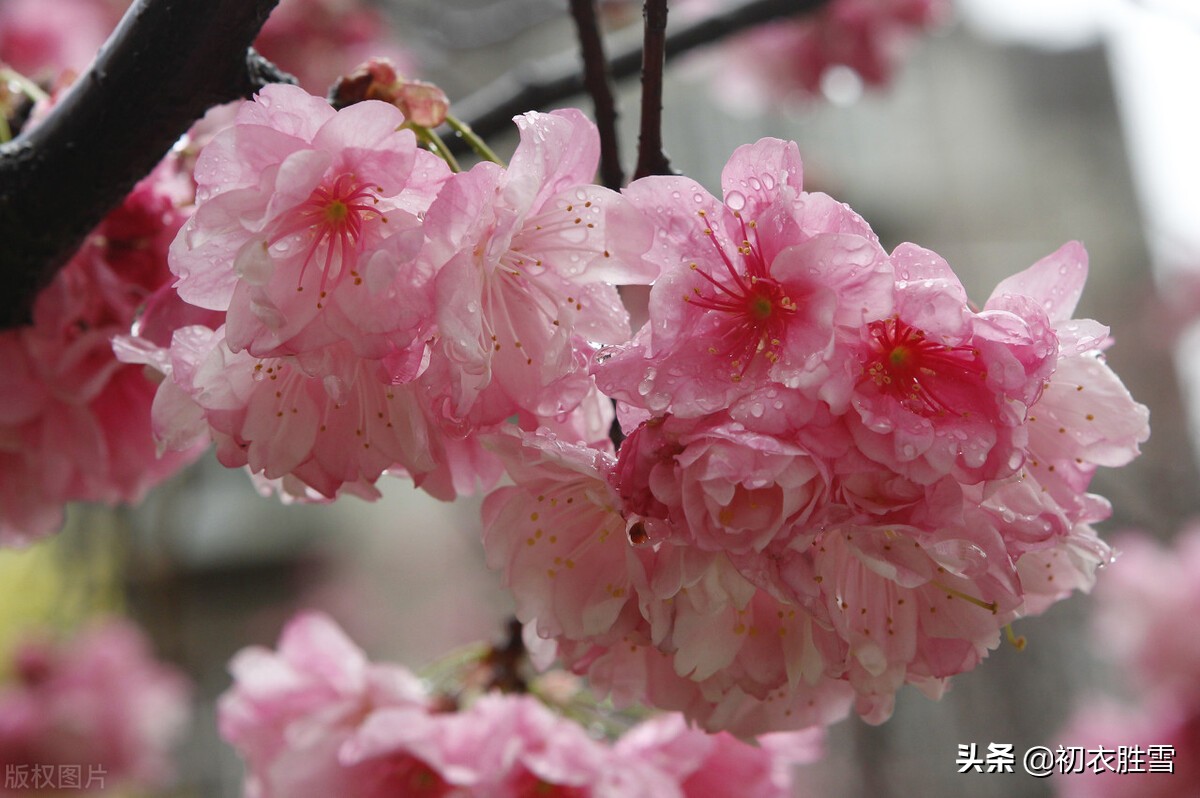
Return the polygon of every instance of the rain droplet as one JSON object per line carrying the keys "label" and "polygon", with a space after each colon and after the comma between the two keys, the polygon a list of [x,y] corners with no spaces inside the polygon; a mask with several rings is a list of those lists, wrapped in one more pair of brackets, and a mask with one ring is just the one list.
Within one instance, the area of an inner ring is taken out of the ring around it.
{"label": "rain droplet", "polygon": [[731,210],[738,211],[742,210],[745,206],[746,202],[745,196],[741,192],[735,191],[730,191],[726,197],[726,204]]}

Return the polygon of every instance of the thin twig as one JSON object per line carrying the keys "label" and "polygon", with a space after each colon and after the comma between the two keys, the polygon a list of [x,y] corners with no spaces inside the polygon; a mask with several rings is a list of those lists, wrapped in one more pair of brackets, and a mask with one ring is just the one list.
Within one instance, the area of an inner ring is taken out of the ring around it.
{"label": "thin twig", "polygon": [[[583,78],[578,71],[578,63],[574,53],[567,53],[537,62],[525,64],[499,78],[487,86],[453,104],[454,112],[480,135],[486,137],[511,128],[512,117],[531,109],[544,108],[581,93],[584,89]],[[815,11],[826,5],[831,0],[743,0],[739,4],[708,17],[689,22],[669,33],[666,39],[665,56],[668,61],[698,47],[718,41],[734,33],[780,18],[799,16]],[[609,63],[611,76],[619,80],[639,73],[642,61],[642,37],[638,36],[614,39]]]}
{"label": "thin twig", "polygon": [[643,9],[644,19],[644,41],[641,76],[642,86],[642,97],[637,166],[634,175],[634,180],[651,175],[667,175],[673,173],[663,147],[662,135],[663,79],[665,60],[667,18],[668,14],[667,0],[645,0]]}
{"label": "thin twig", "polygon": [[0,240],[5,248],[0,268],[0,329],[28,323],[33,299],[92,230],[209,107],[252,94],[266,84],[291,79],[249,48],[277,0],[136,0],[90,68],[82,75],[39,125],[0,147]]}
{"label": "thin twig", "polygon": [[618,115],[614,98],[601,34],[597,20],[595,0],[571,0],[571,12],[574,19],[580,44],[584,72],[583,77],[584,85],[594,104],[594,117],[598,128],[600,141],[600,172],[602,185],[618,191],[625,181],[621,165],[616,123]]}

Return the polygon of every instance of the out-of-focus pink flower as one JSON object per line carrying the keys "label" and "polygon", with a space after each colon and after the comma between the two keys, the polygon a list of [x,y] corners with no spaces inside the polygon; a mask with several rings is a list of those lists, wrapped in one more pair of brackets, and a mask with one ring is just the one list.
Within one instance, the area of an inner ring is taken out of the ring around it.
{"label": "out-of-focus pink flower", "polygon": [[[18,647],[14,664],[15,682],[0,686],[0,761],[10,768],[7,787],[11,787],[16,768],[78,766],[86,779],[90,768],[109,788],[118,785],[147,789],[163,787],[172,778],[171,748],[181,737],[187,724],[189,684],[179,671],[153,659],[147,641],[137,627],[127,621],[109,620],[84,630],[69,641],[59,643],[29,638]],[[2,795],[21,793],[0,789]]]}
{"label": "out-of-focus pink flower", "polygon": [[1187,630],[1200,606],[1200,528],[1192,524],[1168,547],[1140,534],[1127,533],[1117,540],[1118,553],[1096,591],[1098,602],[1093,632],[1098,653],[1113,660],[1134,687],[1135,705],[1121,706],[1108,699],[1096,700],[1075,714],[1059,735],[1060,744],[1084,752],[1076,771],[1057,780],[1057,794],[1069,798],[1117,798],[1139,796],[1170,798],[1194,795],[1200,788],[1200,705],[1200,646]]}
{"label": "out-of-focus pink flower", "polygon": [[[277,651],[248,647],[237,654],[229,666],[235,683],[219,702],[219,726],[222,737],[235,747],[247,764],[246,795],[255,798],[327,798],[334,795],[376,798],[393,795],[441,796],[451,794],[448,785],[408,744],[428,744],[435,721],[430,712],[430,702],[419,680],[403,667],[370,663],[360,649],[327,617],[313,612],[296,616],[283,631]],[[391,734],[389,754],[362,758],[352,755],[356,735],[369,733],[371,715],[385,710],[401,720],[402,734]]]}
{"label": "out-of-focus pink flower", "polygon": [[120,18],[124,5],[120,0],[58,0],[48,3],[37,0],[4,0],[0,5],[0,61],[21,73],[36,79],[55,77],[64,70],[80,72],[88,66]]}
{"label": "out-of-focus pink flower", "polygon": [[415,65],[412,55],[400,47],[395,38],[389,35],[389,23],[382,12],[361,0],[282,0],[267,20],[254,45],[263,55],[297,77],[301,86],[317,94],[324,94],[340,76],[349,72],[358,64],[372,57],[388,58],[404,72],[412,74]]}
{"label": "out-of-focus pink flower", "polygon": [[187,215],[175,167],[168,159],[139,184],[120,207],[111,213],[35,301],[32,325],[0,333],[0,350],[9,372],[0,388],[0,543],[22,544],[53,531],[62,523],[63,504],[71,501],[134,502],[200,453],[193,446],[159,457],[148,426],[155,386],[137,366],[119,363],[112,350],[112,337],[128,332],[144,302],[171,279],[166,267],[166,246]]}
{"label": "out-of-focus pink flower", "polygon": [[1200,710],[1200,642],[1195,635],[1179,633],[1181,624],[1188,624],[1200,610],[1200,527],[1193,524],[1182,531],[1169,549],[1144,536],[1129,534],[1122,536],[1114,544],[1118,554],[1097,590],[1096,636],[1103,642],[1103,650],[1125,669],[1145,694],[1153,696],[1161,702],[1185,703]]}
{"label": "out-of-focus pink flower", "polygon": [[1138,709],[1123,708],[1106,701],[1076,714],[1059,736],[1055,750],[1072,750],[1069,772],[1054,777],[1055,794],[1063,798],[1190,798],[1200,790],[1200,716],[1194,705],[1151,702]]}
{"label": "out-of-focus pink flower", "polygon": [[650,719],[629,730],[614,744],[614,754],[618,759],[639,761],[653,765],[679,781],[683,798],[714,798],[718,796],[751,795],[767,798],[790,798],[793,794],[793,766],[818,760],[823,754],[824,729],[816,728],[801,731],[762,735],[754,745],[725,733],[708,734],[688,725],[681,715],[669,714]]}
{"label": "out-of-focus pink flower", "polygon": [[236,684],[221,700],[220,721],[223,737],[235,746],[247,763],[246,795],[256,798],[344,795],[364,798],[391,796],[455,796],[459,798],[521,798],[535,795],[568,798],[691,798],[748,793],[776,798],[791,795],[791,765],[812,761],[820,755],[821,730],[764,736],[757,746],[726,734],[710,736],[690,726],[679,716],[665,716],[644,722],[609,744],[529,695],[484,694],[457,711],[426,696],[420,683],[402,667],[368,663],[362,654],[326,616],[310,613],[296,617],[285,629],[277,653],[251,647],[238,654],[231,665]]}
{"label": "out-of-focus pink flower", "polygon": [[742,113],[768,108],[771,103],[802,101],[821,94],[822,82],[833,67],[850,68],[867,86],[886,86],[917,35],[943,22],[949,11],[949,0],[834,0],[821,9],[792,20],[774,21],[734,38],[718,51],[719,72],[715,75],[715,98],[733,111]]}

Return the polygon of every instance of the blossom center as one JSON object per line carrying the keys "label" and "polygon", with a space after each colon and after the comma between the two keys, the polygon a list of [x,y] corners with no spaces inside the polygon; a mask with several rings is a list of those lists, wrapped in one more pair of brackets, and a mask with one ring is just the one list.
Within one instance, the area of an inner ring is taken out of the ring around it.
{"label": "blossom center", "polygon": [[[330,284],[336,284],[347,274],[357,275],[356,268],[367,223],[375,219],[386,223],[386,217],[378,209],[382,187],[360,180],[354,174],[344,173],[331,180],[327,179],[315,188],[307,200],[296,206],[282,218],[269,243],[274,245],[290,237],[301,236],[302,245],[301,263],[297,281],[297,291],[304,291],[303,280],[308,267],[315,262],[321,271],[320,290],[322,298]],[[356,279],[354,284],[361,284],[361,279]]]}
{"label": "blossom center", "polygon": [[[949,414],[964,416],[980,407],[979,400],[986,391],[985,385],[987,373],[978,350],[970,346],[954,346],[930,341],[925,332],[895,318],[873,321],[868,326],[874,350],[865,364],[862,380],[872,382],[880,393],[891,397],[908,410],[924,417],[942,416]],[[986,400],[981,407],[988,408],[991,402]]]}
{"label": "blossom center", "polygon": [[689,267],[708,283],[709,290],[703,291],[696,285],[683,300],[693,306],[721,314],[716,325],[716,336],[708,348],[709,353],[726,357],[729,361],[733,381],[740,381],[760,352],[771,364],[777,361],[787,323],[796,310],[796,304],[787,294],[785,287],[771,276],[769,267],[757,246],[751,242],[756,225],[753,221],[746,223],[738,212],[733,214],[741,228],[742,241],[732,248],[736,254],[732,256],[709,224],[705,211],[697,212],[705,225],[704,234],[712,243],[724,267],[711,274],[703,270],[694,262]]}

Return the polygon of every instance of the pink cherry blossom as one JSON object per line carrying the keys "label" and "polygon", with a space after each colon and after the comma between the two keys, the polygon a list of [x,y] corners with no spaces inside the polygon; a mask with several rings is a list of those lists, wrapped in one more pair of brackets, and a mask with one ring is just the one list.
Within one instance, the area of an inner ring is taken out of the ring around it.
{"label": "pink cherry blossom", "polygon": [[240,651],[229,665],[235,684],[219,701],[219,724],[222,737],[236,748],[247,764],[246,795],[258,798],[351,795],[372,798],[399,794],[397,790],[413,789],[402,794],[441,796],[451,794],[447,785],[427,763],[394,738],[390,755],[361,760],[354,754],[355,739],[373,713],[386,710],[402,715],[408,740],[424,740],[435,722],[430,713],[430,702],[419,680],[403,667],[370,663],[362,651],[326,615],[307,613],[295,617],[283,631],[277,652],[255,647]]}
{"label": "pink cherry blossom", "polygon": [[[515,592],[518,617],[534,625],[539,637],[555,640],[558,654],[577,672],[587,672],[596,690],[610,691],[621,704],[644,699],[656,707],[679,710],[709,728],[729,728],[748,735],[772,728],[793,728],[834,720],[847,710],[847,691],[827,675],[825,664],[837,661],[839,644],[814,626],[812,616],[802,607],[778,602],[745,580],[723,554],[706,554],[684,544],[650,545],[653,525],[621,517],[618,497],[608,484],[613,462],[604,455],[539,434],[498,441],[516,487],[498,489],[484,501],[484,543],[490,565],[504,570],[505,583]],[[774,702],[776,710],[762,710],[763,700]]]}
{"label": "pink cherry blossom", "polygon": [[175,166],[168,158],[109,215],[35,301],[32,325],[0,333],[0,347],[9,372],[0,389],[0,542],[22,544],[54,531],[62,522],[63,505],[70,501],[95,501],[110,504],[139,501],[148,489],[172,475],[201,452],[196,446],[185,446],[160,458],[148,426],[156,387],[137,366],[121,364],[113,355],[112,337],[128,332],[145,300],[168,283],[165,248],[185,217]]}
{"label": "pink cherry blossom", "polygon": [[110,619],[83,630],[69,640],[59,642],[33,637],[19,643],[13,664],[14,682],[0,686],[0,761],[11,767],[74,765],[82,767],[85,778],[91,765],[110,787],[121,785],[146,789],[163,787],[172,778],[171,747],[180,740],[187,724],[189,684],[177,669],[154,660],[144,635],[129,621]]}
{"label": "pink cherry blossom", "polygon": [[[490,694],[478,698],[469,708],[446,719],[435,759],[438,769],[449,774],[458,783],[469,785],[471,794],[496,798],[520,798],[531,795],[560,796],[564,798],[584,798],[609,794],[602,785],[612,764],[607,746],[589,736],[581,725],[556,714],[532,696]],[[643,787],[627,794],[649,798],[654,794]]]}
{"label": "pink cherry blossom", "polygon": [[984,311],[1022,309],[1033,303],[1044,309],[1061,346],[1057,361],[1039,400],[1030,408],[1027,469],[1059,504],[1082,512],[1091,499],[1085,491],[1097,466],[1116,467],[1129,463],[1139,452],[1139,445],[1149,437],[1148,410],[1134,400],[1116,374],[1105,364],[1103,352],[1111,343],[1107,328],[1092,320],[1071,318],[1087,275],[1087,253],[1078,242],[1072,242],[997,286]]}
{"label": "pink cherry blossom", "polygon": [[924,483],[954,471],[967,484],[1007,476],[1021,467],[1027,434],[1024,424],[1029,406],[1037,400],[1055,364],[1059,345],[1040,304],[1009,302],[1005,308],[988,306],[981,314],[970,310],[964,290],[947,263],[934,253],[906,244],[897,248],[891,257],[896,276],[895,314],[870,322],[862,332],[861,371],[852,401],[858,415],[848,417],[857,445],[870,457]]}
{"label": "pink cherry blossom", "polygon": [[614,754],[621,759],[648,762],[673,775],[679,781],[684,798],[704,798],[741,794],[775,798],[790,798],[794,795],[792,769],[795,764],[812,762],[822,755],[823,730],[818,728],[797,732],[762,735],[755,746],[726,733],[708,734],[688,725],[679,714],[667,714],[645,721],[624,734],[614,745]]}
{"label": "pink cherry blossom", "polygon": [[477,425],[494,423],[519,411],[546,418],[572,410],[590,390],[586,342],[616,344],[629,338],[628,316],[612,283],[645,283],[654,277],[653,269],[640,259],[650,242],[651,230],[620,195],[592,184],[599,152],[598,133],[579,111],[569,110],[516,117],[522,138],[507,170],[486,162],[449,179],[424,220],[428,239],[422,256],[436,273],[437,322],[444,356],[455,366],[446,389],[446,413]]}
{"label": "pink cherry blossom", "polygon": [[232,127],[218,134],[200,155],[195,168],[198,208],[171,248],[171,262],[180,294],[188,303],[228,312],[227,333],[231,350],[263,357],[304,354],[344,341],[361,357],[380,358],[393,352],[421,348],[429,323],[429,273],[421,271],[414,259],[423,239],[416,214],[424,210],[447,173],[444,163],[426,151],[418,151],[413,133],[396,129],[405,121],[395,106],[365,101],[335,113],[324,101],[292,86],[272,85],[241,107]]}
{"label": "pink cherry blossom", "polygon": [[624,193],[662,231],[648,256],[663,272],[650,294],[650,321],[630,346],[608,351],[594,369],[600,389],[611,396],[654,413],[693,416],[726,407],[735,399],[768,385],[786,386],[839,405],[846,401],[853,376],[840,368],[843,346],[868,321],[892,312],[892,271],[886,255],[866,223],[849,209],[826,196],[802,192],[802,170],[796,145],[771,138],[735,150],[722,175],[725,202],[719,202],[692,180],[680,177],[652,177],[633,182]]}
{"label": "pink cherry blossom", "polygon": [[356,359],[348,344],[327,349],[317,374],[310,374],[295,358],[259,358],[230,351],[221,328],[190,327],[176,330],[170,350],[170,372],[155,401],[154,424],[156,435],[170,445],[189,445],[195,437],[211,436],[216,443],[218,459],[229,468],[245,466],[269,480],[291,477],[330,499],[342,491],[372,497],[378,495],[373,485],[384,472],[399,466],[416,475],[433,470],[434,462],[418,398],[412,386],[393,385],[382,361]]}
{"label": "pink cherry blossom", "polygon": [[705,798],[747,787],[756,795],[780,797],[792,794],[791,766],[820,757],[822,730],[766,735],[754,744],[726,734],[709,735],[688,725],[681,716],[662,716],[639,723],[611,742],[596,738],[582,726],[530,695],[460,693],[465,706],[432,699],[413,675],[399,666],[371,663],[328,617],[307,612],[289,622],[276,652],[253,647],[240,652],[230,665],[236,683],[220,702],[221,734],[235,746],[247,764],[246,793],[257,798],[274,796],[349,795],[361,798],[392,795],[518,798],[531,795],[581,798]]}
{"label": "pink cherry blossom", "polygon": [[669,416],[640,425],[622,444],[613,479],[626,511],[648,518],[670,519],[679,539],[704,551],[759,552],[777,540],[785,546],[798,528],[813,520],[812,514],[827,502],[829,480],[825,464],[793,441],[755,433],[727,416],[715,414],[696,421]]}

